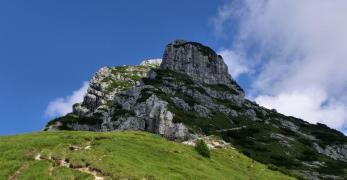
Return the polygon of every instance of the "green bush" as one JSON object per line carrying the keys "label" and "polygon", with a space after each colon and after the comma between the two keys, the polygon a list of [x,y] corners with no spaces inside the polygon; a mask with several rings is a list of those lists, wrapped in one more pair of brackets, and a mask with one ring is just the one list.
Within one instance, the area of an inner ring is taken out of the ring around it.
{"label": "green bush", "polygon": [[278,167],[277,167],[274,165],[270,164],[266,167],[269,167],[267,168],[274,171],[278,171],[279,170]]}
{"label": "green bush", "polygon": [[251,157],[251,153],[249,151],[245,150],[241,152],[248,157]]}
{"label": "green bush", "polygon": [[210,156],[210,151],[206,143],[202,140],[198,140],[196,143],[195,148],[198,153],[203,156],[209,158]]}

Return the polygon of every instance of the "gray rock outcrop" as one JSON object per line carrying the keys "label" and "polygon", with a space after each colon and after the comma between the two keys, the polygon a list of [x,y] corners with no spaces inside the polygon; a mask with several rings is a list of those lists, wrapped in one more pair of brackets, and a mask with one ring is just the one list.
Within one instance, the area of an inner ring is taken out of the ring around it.
{"label": "gray rock outcrop", "polygon": [[146,77],[151,68],[159,67],[162,59],[149,59],[142,62],[140,66],[133,66],[109,67],[102,67],[92,78],[89,83],[89,87],[82,103],[75,104],[73,107],[73,113],[80,116],[85,116],[89,117],[94,115],[96,113],[103,114],[109,110],[113,102],[115,95],[123,91],[141,84],[141,78]]}
{"label": "gray rock outcrop", "polygon": [[141,96],[141,92],[144,90],[156,90],[155,87],[149,86],[141,86],[132,88],[120,94],[115,96],[114,107],[110,116],[107,121],[104,121],[102,125],[103,131],[122,130],[143,130],[158,134],[169,139],[184,140],[189,139],[190,134],[188,132],[188,128],[184,124],[180,123],[174,123],[173,120],[174,114],[168,110],[168,102],[161,99],[154,94],[153,94],[147,99],[143,101],[140,100]]}
{"label": "gray rock outcrop", "polygon": [[160,66],[160,65],[162,61],[162,59],[158,59],[160,58],[156,59],[150,59],[142,61],[140,65],[145,66],[154,66],[152,67]]}
{"label": "gray rock outcrop", "polygon": [[313,144],[313,145],[316,150],[320,153],[328,156],[336,160],[339,160],[347,162],[347,145],[328,145],[324,148],[323,148],[316,143]]}
{"label": "gray rock outcrop", "polygon": [[[223,59],[222,56],[216,54],[215,51],[210,48],[199,43],[194,42],[190,42],[182,40],[176,40],[166,46],[163,57],[163,61],[161,65],[161,69],[167,69],[178,72],[186,74],[192,77],[193,80],[197,82],[209,84],[223,84],[234,88],[235,84],[228,72],[228,68]],[[237,86],[238,91],[242,91],[242,89]]]}

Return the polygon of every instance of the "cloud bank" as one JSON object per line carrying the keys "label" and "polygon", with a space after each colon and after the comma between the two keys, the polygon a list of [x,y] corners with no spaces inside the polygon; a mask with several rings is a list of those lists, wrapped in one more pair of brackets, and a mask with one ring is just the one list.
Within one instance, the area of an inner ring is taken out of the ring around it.
{"label": "cloud bank", "polygon": [[47,108],[46,109],[45,116],[51,118],[65,115],[68,113],[72,112],[72,106],[76,103],[82,102],[85,94],[87,93],[87,90],[89,86],[88,82],[84,82],[81,88],[80,88],[72,93],[73,94],[69,96],[56,98],[56,99],[50,102],[49,103]]}
{"label": "cloud bank", "polygon": [[347,129],[347,22],[345,18],[347,14],[347,0],[334,0],[330,1],[320,0],[245,0],[243,1],[230,1],[220,7],[217,14],[212,20],[217,35],[231,40],[230,47],[220,52],[229,52],[233,56],[229,60],[229,68],[232,74],[237,76],[243,73],[247,73],[251,80],[252,88],[249,94],[261,105],[271,108],[275,108],[280,112],[302,118],[312,123],[320,122],[340,130]]}

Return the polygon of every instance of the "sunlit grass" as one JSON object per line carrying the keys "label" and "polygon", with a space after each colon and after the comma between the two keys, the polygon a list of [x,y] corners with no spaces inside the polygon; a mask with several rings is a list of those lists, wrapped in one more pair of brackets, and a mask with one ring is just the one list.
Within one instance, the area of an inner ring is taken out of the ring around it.
{"label": "sunlit grass", "polygon": [[[4,137],[0,137],[0,179],[5,179],[17,173],[17,179],[94,179],[92,175],[81,172],[73,168],[86,167],[97,170],[99,175],[111,179],[126,178],[137,179],[141,179],[145,178],[150,179],[292,179],[276,171],[271,171],[266,166],[256,162],[243,155],[233,148],[223,149],[211,150],[211,158],[205,158],[198,154],[193,147],[174,142],[168,141],[156,135],[143,132],[110,132],[106,133],[88,132],[76,132],[62,131],[60,132],[44,132]],[[58,166],[60,165],[56,162],[61,159],[67,160],[70,164],[70,168]],[[40,152],[42,160],[35,160],[35,158]]]}

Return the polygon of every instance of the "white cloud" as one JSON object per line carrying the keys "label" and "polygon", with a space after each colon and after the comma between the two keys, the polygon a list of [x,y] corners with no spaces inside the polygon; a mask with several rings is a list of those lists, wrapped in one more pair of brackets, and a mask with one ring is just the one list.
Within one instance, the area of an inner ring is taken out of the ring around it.
{"label": "white cloud", "polygon": [[229,68],[229,72],[232,76],[232,77],[236,79],[239,75],[243,74],[248,72],[249,70],[245,61],[241,56],[230,50],[225,49],[220,51],[217,53],[221,55],[228,66],[233,68]]}
{"label": "white cloud", "polygon": [[296,91],[290,92],[283,92],[274,96],[260,95],[255,100],[260,104],[266,107],[271,109],[275,108],[279,112],[297,117],[300,117],[312,123],[321,122],[319,123],[329,124],[330,127],[337,129],[346,126],[345,117],[347,117],[346,106],[342,104],[338,104],[337,102],[333,102],[326,105],[323,105],[328,99],[325,92],[317,90],[318,91],[312,90],[313,91],[301,92]]}
{"label": "white cloud", "polygon": [[84,96],[87,92],[87,90],[89,86],[88,82],[84,82],[81,88],[80,88],[72,93],[73,94],[69,96],[56,98],[56,99],[50,102],[49,103],[45,113],[46,116],[51,118],[60,116],[65,115],[68,113],[72,112],[72,108],[73,104],[78,103],[83,101]]}
{"label": "white cloud", "polygon": [[[341,130],[347,127],[347,53],[346,49],[347,45],[347,10],[347,0],[333,0],[329,1],[321,0],[246,0],[244,1],[231,1],[222,6],[213,20],[217,33],[227,34],[229,30],[236,33],[234,40],[231,44],[230,51],[236,54],[246,54],[248,62],[242,64],[249,72],[257,72],[252,77],[252,96],[262,105],[275,108],[288,115],[293,115],[313,123],[320,122]],[[234,24],[238,25],[236,31]],[[235,68],[229,65],[229,69]]]}

